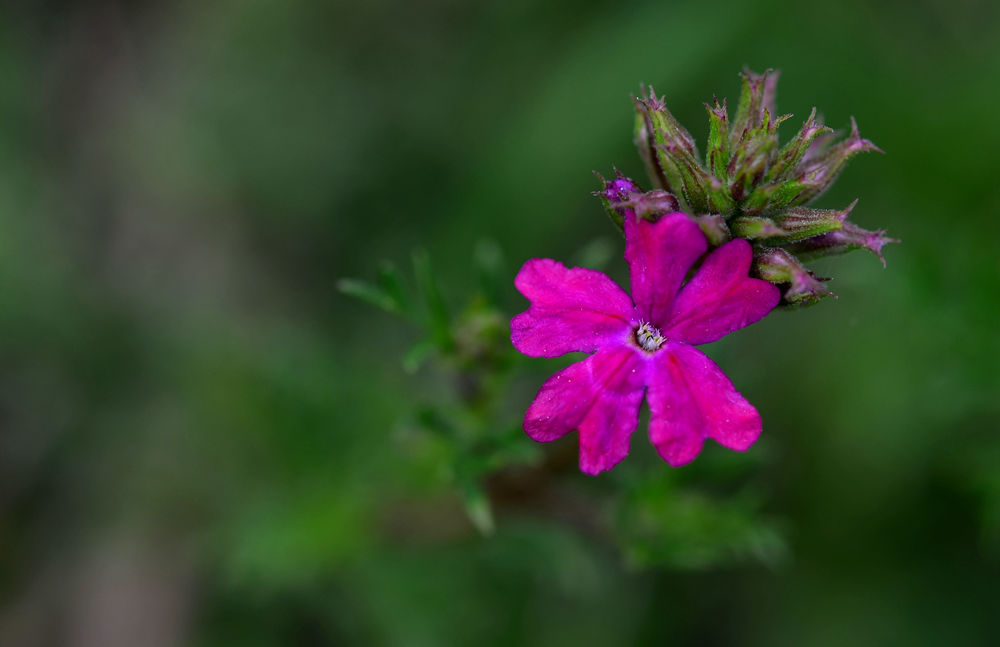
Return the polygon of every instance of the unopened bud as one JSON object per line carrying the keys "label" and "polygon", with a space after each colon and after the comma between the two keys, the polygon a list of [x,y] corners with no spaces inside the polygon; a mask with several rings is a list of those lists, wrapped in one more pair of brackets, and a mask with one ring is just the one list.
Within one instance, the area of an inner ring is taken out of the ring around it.
{"label": "unopened bud", "polygon": [[693,217],[708,240],[711,246],[716,247],[730,240],[731,238],[731,233],[728,227],[724,216],[717,214],[711,214]]}
{"label": "unopened bud", "polygon": [[623,218],[628,217],[648,219],[654,219],[662,214],[675,212],[680,210],[679,203],[675,196],[663,190],[655,190],[644,193],[634,181],[626,177],[616,170],[617,178],[609,182],[601,178],[605,188],[595,193],[601,200],[613,221],[623,229]]}
{"label": "unopened bud", "polygon": [[743,138],[745,131],[758,127],[763,123],[765,113],[772,115],[776,114],[775,103],[776,87],[778,79],[778,73],[771,69],[766,70],[763,74],[759,75],[745,68],[741,75],[743,81],[740,97],[730,133],[730,139],[731,147],[735,148],[736,144]]}
{"label": "unopened bud", "polygon": [[662,188],[683,200],[693,213],[728,213],[734,206],[726,186],[703,169],[696,159],[697,153],[693,138],[676,120],[666,107],[662,99],[656,97],[651,87],[649,94],[635,100],[637,110],[642,117],[642,124],[637,124],[637,141],[647,166],[661,177]]}
{"label": "unopened bud", "polygon": [[797,307],[811,305],[827,297],[837,296],[826,288],[820,279],[807,269],[791,254],[781,248],[764,248],[754,255],[753,272],[762,279],[783,287],[782,303],[789,306]]}
{"label": "unopened bud", "polygon": [[755,241],[782,237],[789,233],[768,217],[742,216],[733,219],[730,223],[731,231],[738,237],[744,238]]}
{"label": "unopened bud", "polygon": [[847,139],[840,143],[833,146],[820,157],[804,166],[799,173],[803,182],[807,187],[791,204],[795,205],[804,204],[818,197],[830,187],[850,159],[862,152],[873,152],[885,153],[871,141],[861,138],[856,121],[852,115],[851,120],[851,132]]}
{"label": "unopened bud", "polygon": [[842,229],[847,217],[859,201],[855,200],[843,210],[832,210],[814,209],[803,207],[793,207],[783,212],[780,216],[775,218],[776,222],[784,231],[777,241],[783,244],[792,243]]}
{"label": "unopened bud", "polygon": [[768,172],[768,180],[772,182],[779,182],[791,178],[810,147],[819,135],[833,132],[831,128],[825,126],[816,119],[816,108],[814,107],[797,135],[780,150],[773,165]]}
{"label": "unopened bud", "polygon": [[726,100],[720,105],[717,99],[714,99],[714,107],[706,103],[705,106],[708,112],[710,125],[708,145],[706,155],[706,165],[709,171],[718,178],[724,180],[728,178],[726,169],[729,162],[730,149]]}
{"label": "unopened bud", "polygon": [[856,249],[867,249],[876,255],[885,267],[886,263],[881,249],[887,244],[900,242],[887,236],[885,230],[878,230],[872,231],[866,230],[850,222],[844,222],[841,229],[800,241],[788,247],[789,250],[804,259],[809,259],[843,253]]}

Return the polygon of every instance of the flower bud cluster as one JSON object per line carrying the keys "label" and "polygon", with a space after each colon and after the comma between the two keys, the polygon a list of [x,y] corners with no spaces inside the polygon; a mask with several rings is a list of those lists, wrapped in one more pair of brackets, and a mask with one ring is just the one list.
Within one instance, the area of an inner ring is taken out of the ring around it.
{"label": "flower bud cluster", "polygon": [[853,116],[849,135],[838,143],[832,129],[822,124],[814,108],[796,135],[783,146],[779,143],[778,126],[792,116],[776,114],[775,95],[778,74],[771,69],[759,75],[747,70],[742,73],[742,90],[735,114],[730,118],[725,100],[706,104],[710,127],[706,153],[702,159],[689,132],[677,121],[652,89],[633,99],[636,107],[635,142],[655,189],[645,193],[621,175],[598,192],[614,222],[620,226],[625,213],[632,211],[639,218],[650,218],[679,209],[695,217],[711,244],[718,246],[733,238],[745,238],[755,247],[754,274],[782,287],[782,304],[790,306],[810,305],[832,294],[803,264],[804,260],[866,248],[884,261],[881,251],[885,244],[896,241],[886,236],[884,230],[868,231],[847,220],[857,201],[840,210],[806,207],[830,187],[849,160],[860,153],[882,150],[860,135]]}

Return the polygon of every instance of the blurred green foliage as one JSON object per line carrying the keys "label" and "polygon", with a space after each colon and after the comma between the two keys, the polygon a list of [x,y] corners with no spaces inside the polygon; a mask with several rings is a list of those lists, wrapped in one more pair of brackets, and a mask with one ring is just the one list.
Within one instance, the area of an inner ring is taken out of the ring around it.
{"label": "blurred green foliage", "polygon": [[[23,3],[6,7],[0,26],[0,511],[0,644],[120,644],[100,632],[123,618],[154,614],[146,644],[230,645],[405,644],[985,645],[999,633],[994,588],[1000,572],[1000,304],[1000,263],[992,230],[1000,203],[993,153],[1000,141],[994,106],[1000,98],[1000,6],[985,0],[815,4],[786,2],[507,2],[147,2]],[[575,473],[575,438],[541,448],[517,436],[516,424],[539,384],[569,359],[520,363],[479,430],[467,424],[453,365],[404,359],[421,332],[336,290],[344,277],[376,279],[385,259],[402,268],[414,247],[427,250],[450,321],[496,321],[476,304],[490,303],[505,319],[525,306],[511,285],[515,269],[530,256],[599,264],[622,282],[621,244],[593,196],[593,169],[643,176],[632,142],[630,93],[651,82],[699,141],[705,137],[703,100],[736,94],[741,66],[782,68],[778,107],[802,121],[814,104],[835,128],[852,116],[887,155],[858,158],[817,206],[838,207],[860,197],[851,218],[903,240],[886,250],[888,270],[866,254],[837,258],[836,302],[773,316],[708,348],[766,422],[763,440],[744,456],[709,447],[692,467],[671,471],[654,456],[641,422],[628,461],[598,480]],[[520,467],[488,478],[480,492],[455,487],[456,446],[427,431],[430,426],[526,454]],[[489,492],[495,531],[484,538],[467,518]],[[499,280],[483,289],[475,246]]]}

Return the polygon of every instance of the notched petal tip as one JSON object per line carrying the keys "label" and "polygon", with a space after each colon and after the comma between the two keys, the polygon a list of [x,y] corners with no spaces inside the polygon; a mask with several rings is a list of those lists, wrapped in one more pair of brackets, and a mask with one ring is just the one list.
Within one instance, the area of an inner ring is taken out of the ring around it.
{"label": "notched petal tip", "polygon": [[664,441],[654,446],[659,456],[672,467],[679,468],[691,463],[702,451],[704,444],[704,437],[679,436]]}
{"label": "notched petal tip", "polygon": [[698,455],[706,438],[711,438],[726,448],[744,452],[759,438],[762,426],[759,413],[735,388],[718,366],[702,353],[688,345],[674,343],[665,348],[651,367],[648,395],[651,413],[650,438],[661,457],[673,466],[685,465]]}
{"label": "notched petal tip", "polygon": [[515,279],[515,286],[530,302],[529,309],[511,319],[511,342],[519,352],[532,357],[556,357],[573,351],[592,352],[604,345],[622,340],[628,334],[634,314],[632,302],[628,295],[603,273],[583,268],[570,268],[552,259],[531,259],[525,263]]}
{"label": "notched petal tip", "polygon": [[547,380],[528,409],[524,422],[524,429],[529,436],[538,442],[547,442],[557,439],[574,429],[578,431],[581,472],[593,475],[608,470],[625,458],[629,451],[630,438],[638,423],[638,412],[644,394],[645,364],[632,347],[603,348],[593,355],[564,369]]}

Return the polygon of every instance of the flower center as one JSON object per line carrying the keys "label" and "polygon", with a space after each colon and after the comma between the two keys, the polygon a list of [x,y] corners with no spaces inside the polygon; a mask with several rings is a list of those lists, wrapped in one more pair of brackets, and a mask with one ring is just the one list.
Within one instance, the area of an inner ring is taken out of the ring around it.
{"label": "flower center", "polygon": [[656,351],[666,341],[659,330],[649,323],[641,322],[635,334],[636,340],[640,347],[647,351]]}

